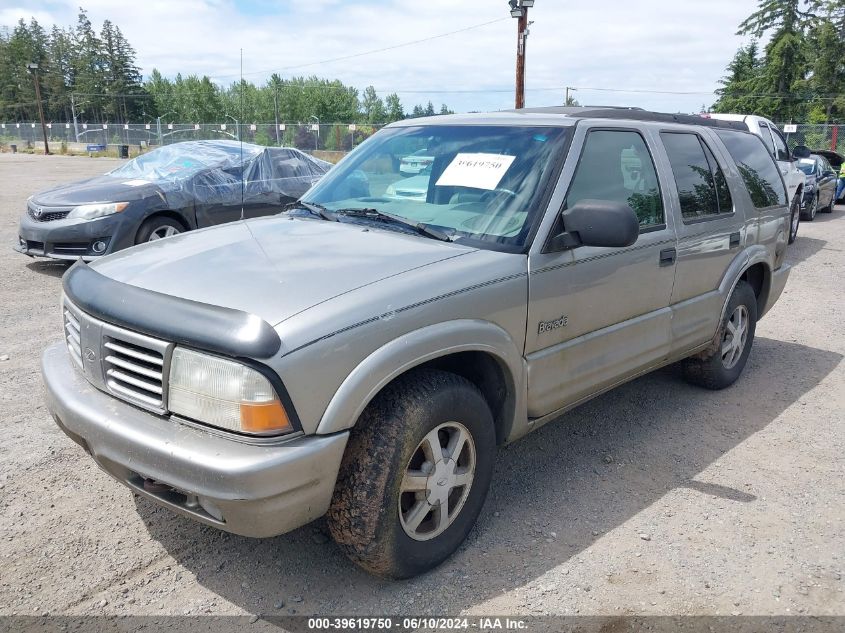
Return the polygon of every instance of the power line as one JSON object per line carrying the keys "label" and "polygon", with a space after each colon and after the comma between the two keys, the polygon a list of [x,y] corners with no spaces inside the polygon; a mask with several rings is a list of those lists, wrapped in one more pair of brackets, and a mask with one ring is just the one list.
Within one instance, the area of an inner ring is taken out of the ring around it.
{"label": "power line", "polygon": [[510,19],[508,18],[500,18],[498,19],[489,21],[462,28],[457,30],[444,33],[416,40],[410,41],[381,48],[317,61],[271,69],[249,72],[242,75],[233,74],[231,75],[217,75],[216,78],[229,78],[247,75],[248,76],[270,73],[277,73],[281,71],[311,67],[334,62],[347,60],[398,49],[447,37],[487,26],[496,23]]}

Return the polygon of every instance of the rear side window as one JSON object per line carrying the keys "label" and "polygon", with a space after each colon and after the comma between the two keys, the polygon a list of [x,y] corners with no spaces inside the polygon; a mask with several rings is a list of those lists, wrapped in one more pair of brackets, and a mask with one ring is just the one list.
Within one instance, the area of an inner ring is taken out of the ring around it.
{"label": "rear side window", "polygon": [[667,132],[660,134],[668,155],[677,186],[682,216],[686,220],[706,219],[733,211],[733,205],[724,175],[713,154],[696,133],[671,133]]}
{"label": "rear side window", "polygon": [[785,186],[778,170],[772,158],[761,144],[761,139],[751,134],[718,130],[717,134],[734,160],[751,197],[754,206],[759,209],[775,206],[785,206],[787,202]]}

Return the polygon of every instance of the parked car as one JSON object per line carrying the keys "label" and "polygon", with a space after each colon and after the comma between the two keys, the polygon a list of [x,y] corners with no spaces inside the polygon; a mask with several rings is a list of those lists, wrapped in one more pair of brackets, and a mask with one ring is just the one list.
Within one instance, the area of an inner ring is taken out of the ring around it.
{"label": "parked car", "polygon": [[785,182],[790,202],[790,227],[789,244],[793,243],[797,236],[800,220],[803,210],[805,174],[797,167],[783,135],[774,123],[765,117],[753,115],[731,114],[721,114],[712,113],[703,116],[718,120],[743,122],[748,126],[749,131],[761,137],[769,151],[775,159]]}
{"label": "parked car", "polygon": [[384,193],[385,197],[399,199],[413,200],[421,202],[425,202],[429,186],[429,182],[431,174],[431,165],[423,169],[418,175],[396,181],[389,185]]}
{"label": "parked car", "polygon": [[27,209],[20,220],[16,250],[26,255],[71,260],[81,257],[88,261],[139,243],[153,241],[189,230],[279,212],[285,204],[295,201],[329,170],[331,164],[314,158],[296,149],[266,147],[233,141],[211,140],[181,142],[159,148],[140,156],[101,176],[61,186],[34,195],[27,201]]}
{"label": "parked car", "polygon": [[797,159],[797,167],[807,176],[805,181],[802,219],[811,221],[815,219],[817,212],[829,213],[833,210],[837,181],[837,174],[824,156],[813,153],[809,153],[809,149],[796,147],[794,151],[796,156],[803,155],[805,149],[808,157]]}
{"label": "parked car", "polygon": [[422,149],[406,156],[401,159],[399,169],[400,173],[407,175],[416,175],[422,172],[433,163],[435,157],[429,156],[430,152],[426,149]]}
{"label": "parked car", "polygon": [[[812,150],[812,153],[817,154],[825,158],[828,162],[838,178],[840,173],[843,162],[845,162],[845,157],[844,157],[836,151],[823,149]],[[840,198],[834,201],[834,204],[841,202],[843,196],[840,196]]]}
{"label": "parked car", "polygon": [[[332,536],[355,562],[377,575],[399,578],[421,573],[445,560],[462,543],[483,508],[498,447],[516,440],[577,405],[647,371],[678,361],[689,382],[719,390],[737,381],[751,352],[757,323],[779,299],[791,268],[785,263],[790,226],[786,189],[772,156],[744,124],[638,111],[582,108],[548,108],[507,113],[456,115],[392,124],[361,145],[283,215],[240,222],[137,247],[69,270],[63,278],[64,341],[45,350],[42,367],[50,410],[59,426],[105,470],[137,494],[200,522],[241,535],[264,537],[284,533],[326,514]],[[403,175],[382,173],[397,145],[426,137],[433,161],[425,202],[373,195],[350,197],[350,180],[380,182]]]}

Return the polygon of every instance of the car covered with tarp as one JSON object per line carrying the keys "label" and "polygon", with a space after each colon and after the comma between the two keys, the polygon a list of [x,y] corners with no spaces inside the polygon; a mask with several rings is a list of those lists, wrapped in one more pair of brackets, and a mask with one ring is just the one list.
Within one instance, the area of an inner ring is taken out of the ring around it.
{"label": "car covered with tarp", "polygon": [[185,231],[279,212],[288,204],[297,200],[330,169],[331,164],[293,148],[267,147],[227,140],[181,142],[161,147],[137,157],[103,175],[53,188],[31,196],[20,222],[17,250],[30,256],[90,260],[140,243],[168,237]]}

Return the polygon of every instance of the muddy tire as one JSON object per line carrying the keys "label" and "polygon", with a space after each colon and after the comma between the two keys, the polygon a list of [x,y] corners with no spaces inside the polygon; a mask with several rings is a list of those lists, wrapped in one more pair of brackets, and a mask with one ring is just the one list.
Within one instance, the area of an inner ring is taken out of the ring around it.
{"label": "muddy tire", "polygon": [[723,389],[731,385],[739,378],[747,361],[753,342],[756,329],[757,313],[757,300],[751,286],[741,280],[734,289],[712,348],[706,352],[684,360],[682,366],[685,379],[693,384],[714,390]]}
{"label": "muddy tire", "polygon": [[329,528],[334,539],[353,561],[371,573],[388,578],[409,578],[439,565],[460,546],[473,526],[483,505],[491,481],[496,449],[495,429],[490,409],[478,388],[466,379],[444,371],[421,370],[410,372],[385,388],[367,408],[354,428],[345,452],[328,517]]}

